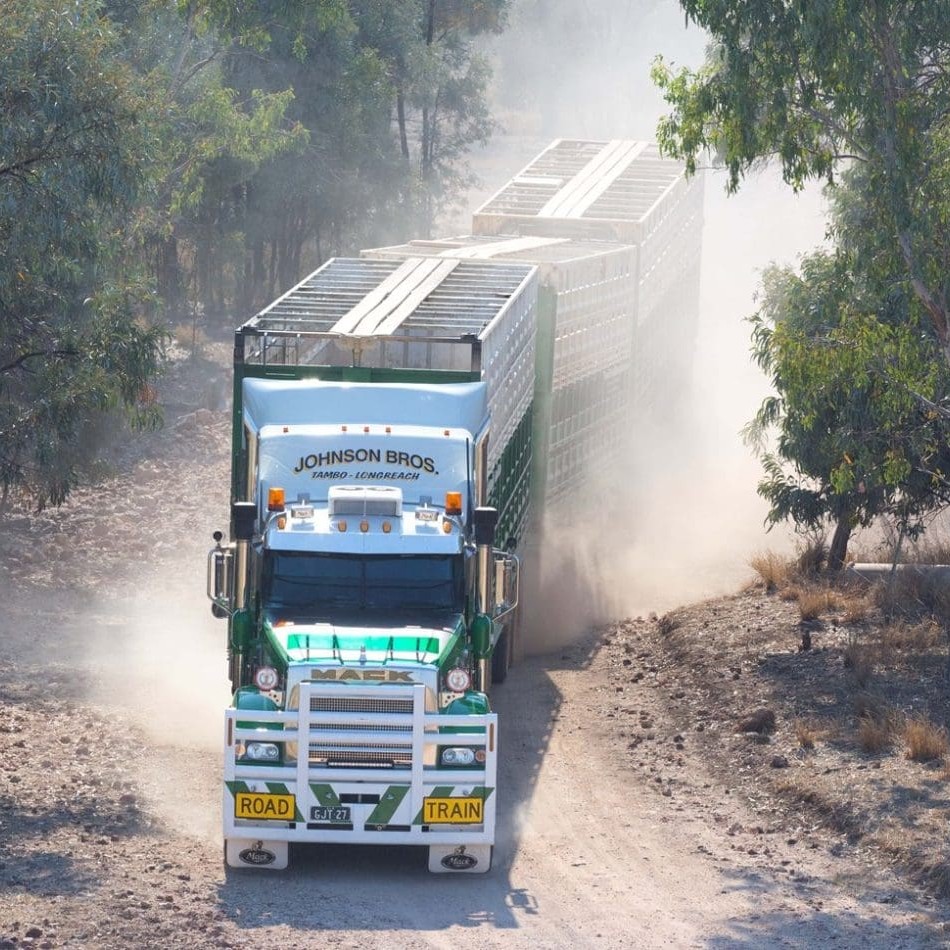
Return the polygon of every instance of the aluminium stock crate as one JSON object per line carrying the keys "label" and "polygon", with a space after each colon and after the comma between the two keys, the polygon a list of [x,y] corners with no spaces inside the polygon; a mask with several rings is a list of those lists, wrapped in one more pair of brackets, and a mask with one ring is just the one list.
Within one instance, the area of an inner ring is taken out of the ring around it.
{"label": "aluminium stock crate", "polygon": [[683,163],[663,158],[655,144],[626,140],[600,141],[557,139],[474,213],[473,230],[476,235],[544,236],[617,242],[637,247],[635,342],[630,357],[634,366],[632,401],[636,409],[662,417],[688,387],[697,326],[703,202],[703,176],[686,177]]}
{"label": "aluminium stock crate", "polygon": [[579,503],[592,460],[605,469],[620,460],[615,456],[622,441],[617,435],[630,413],[631,367],[629,356],[634,344],[637,260],[636,247],[592,240],[531,236],[509,238],[471,235],[444,239],[413,241],[407,244],[362,251],[364,258],[398,261],[424,254],[441,259],[496,261],[498,266],[515,261],[530,263],[538,268],[540,287],[538,315],[537,375],[535,393],[535,489],[546,513],[553,513],[561,505]]}

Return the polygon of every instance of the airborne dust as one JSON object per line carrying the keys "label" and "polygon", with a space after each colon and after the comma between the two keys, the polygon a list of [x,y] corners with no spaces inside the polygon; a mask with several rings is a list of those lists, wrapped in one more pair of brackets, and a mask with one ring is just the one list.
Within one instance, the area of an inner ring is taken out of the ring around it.
{"label": "airborne dust", "polygon": [[[576,638],[591,624],[613,617],[661,611],[696,598],[734,589],[749,574],[748,559],[756,550],[790,543],[777,532],[767,538],[763,526],[765,507],[754,491],[760,469],[738,435],[767,390],[766,382],[750,362],[747,318],[753,311],[759,271],[771,261],[791,263],[823,238],[822,203],[817,191],[796,196],[768,169],[745,184],[737,196],[725,197],[721,175],[707,175],[698,331],[694,351],[682,353],[692,381],[675,410],[680,421],[674,429],[642,420],[630,430],[627,463],[607,474],[591,464],[591,495],[597,499],[600,517],[579,516],[549,527],[540,590],[525,615],[527,652],[540,652]],[[650,61],[657,52],[679,64],[697,65],[703,57],[704,38],[695,28],[685,29],[679,5],[673,2],[586,4],[573,0],[547,3],[519,0],[509,33],[495,41],[497,111],[503,130],[472,162],[483,185],[469,196],[468,214],[555,137],[651,139],[664,106],[649,77]],[[180,820],[196,813],[180,786],[188,770],[173,762],[184,744],[197,756],[218,753],[221,710],[227,695],[223,624],[211,619],[204,595],[204,557],[213,527],[226,527],[226,449],[211,459],[222,489],[219,499],[200,499],[201,516],[179,526],[187,540],[145,586],[129,591],[119,633],[96,650],[104,693],[159,740],[168,739],[170,759],[153,763],[157,775],[170,766],[161,801],[182,803]],[[460,214],[441,229],[446,235],[470,230],[467,214]]]}
{"label": "airborne dust", "polygon": [[[706,171],[698,330],[693,352],[683,352],[685,387],[676,406],[654,407],[627,432],[626,461],[617,471],[606,473],[592,459],[588,492],[596,501],[596,517],[578,507],[576,517],[547,525],[539,591],[533,598],[525,645],[527,652],[540,652],[576,638],[587,626],[612,618],[663,611],[695,599],[734,590],[751,575],[749,557],[767,547],[782,549],[792,545],[789,533],[777,528],[767,535],[763,523],[767,508],[755,491],[761,467],[738,435],[768,391],[768,383],[750,359],[750,327],[744,320],[753,313],[760,272],[771,263],[790,264],[824,239],[823,201],[818,187],[795,196],[770,167],[747,180],[737,195],[726,197],[724,175]],[[506,177],[511,177],[554,137],[654,139],[657,120],[667,110],[648,73],[657,53],[677,66],[697,67],[703,60],[706,37],[694,27],[686,28],[681,7],[676,2],[555,3],[522,2],[515,10],[511,31],[497,43],[500,117],[509,134],[490,146],[478,167],[484,179],[500,170],[499,150],[508,152]],[[489,179],[488,195],[503,183]],[[477,194],[471,203],[476,208],[487,195]],[[677,418],[673,427],[661,420]]]}

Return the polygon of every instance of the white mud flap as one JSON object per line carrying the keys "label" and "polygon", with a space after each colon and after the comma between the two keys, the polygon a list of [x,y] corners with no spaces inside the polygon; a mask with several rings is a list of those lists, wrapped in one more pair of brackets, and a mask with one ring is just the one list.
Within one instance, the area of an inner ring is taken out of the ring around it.
{"label": "white mud flap", "polygon": [[233,868],[259,868],[269,870],[282,870],[287,868],[289,848],[288,841],[273,841],[258,839],[230,838],[225,840],[225,858],[227,866]]}
{"label": "white mud flap", "polygon": [[429,847],[429,871],[435,873],[484,873],[490,870],[493,850],[492,845],[440,845]]}

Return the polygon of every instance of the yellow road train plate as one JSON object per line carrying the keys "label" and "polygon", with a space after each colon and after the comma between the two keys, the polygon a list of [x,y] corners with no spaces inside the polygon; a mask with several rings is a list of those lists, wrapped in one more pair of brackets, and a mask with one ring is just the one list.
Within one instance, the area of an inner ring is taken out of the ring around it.
{"label": "yellow road train plate", "polygon": [[423,806],[423,824],[479,824],[484,822],[484,799],[477,797],[429,797],[424,799]]}
{"label": "yellow road train plate", "polygon": [[291,794],[236,792],[235,797],[235,818],[240,819],[293,821],[295,816],[295,796]]}

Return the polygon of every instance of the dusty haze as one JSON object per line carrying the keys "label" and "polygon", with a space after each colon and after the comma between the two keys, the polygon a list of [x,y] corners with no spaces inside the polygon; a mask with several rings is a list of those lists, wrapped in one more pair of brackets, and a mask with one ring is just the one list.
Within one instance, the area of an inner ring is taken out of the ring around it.
{"label": "dusty haze", "polygon": [[[761,270],[772,261],[791,264],[824,238],[823,202],[818,189],[794,196],[774,169],[766,169],[746,181],[738,195],[726,197],[722,173],[706,174],[699,327],[694,354],[682,354],[690,366],[693,384],[680,414],[684,422],[673,431],[643,421],[631,435],[628,462],[610,483],[595,486],[611,509],[605,527],[590,531],[587,517],[580,523],[549,525],[540,595],[530,611],[529,648],[569,639],[589,623],[620,616],[663,611],[690,600],[735,589],[750,574],[749,559],[759,549],[791,546],[789,533],[777,529],[767,536],[763,524],[766,507],[755,491],[761,469],[738,435],[768,390],[767,381],[750,361],[748,316],[753,314]],[[702,60],[707,38],[694,27],[687,28],[677,2],[599,3],[521,1],[513,12],[511,32],[496,44],[499,113],[508,130],[476,161],[489,188],[472,196],[473,208],[511,176],[553,137],[655,139],[655,126],[666,108],[648,73],[656,53],[679,65],[697,66]],[[634,507],[623,502],[632,492],[644,500]]]}

